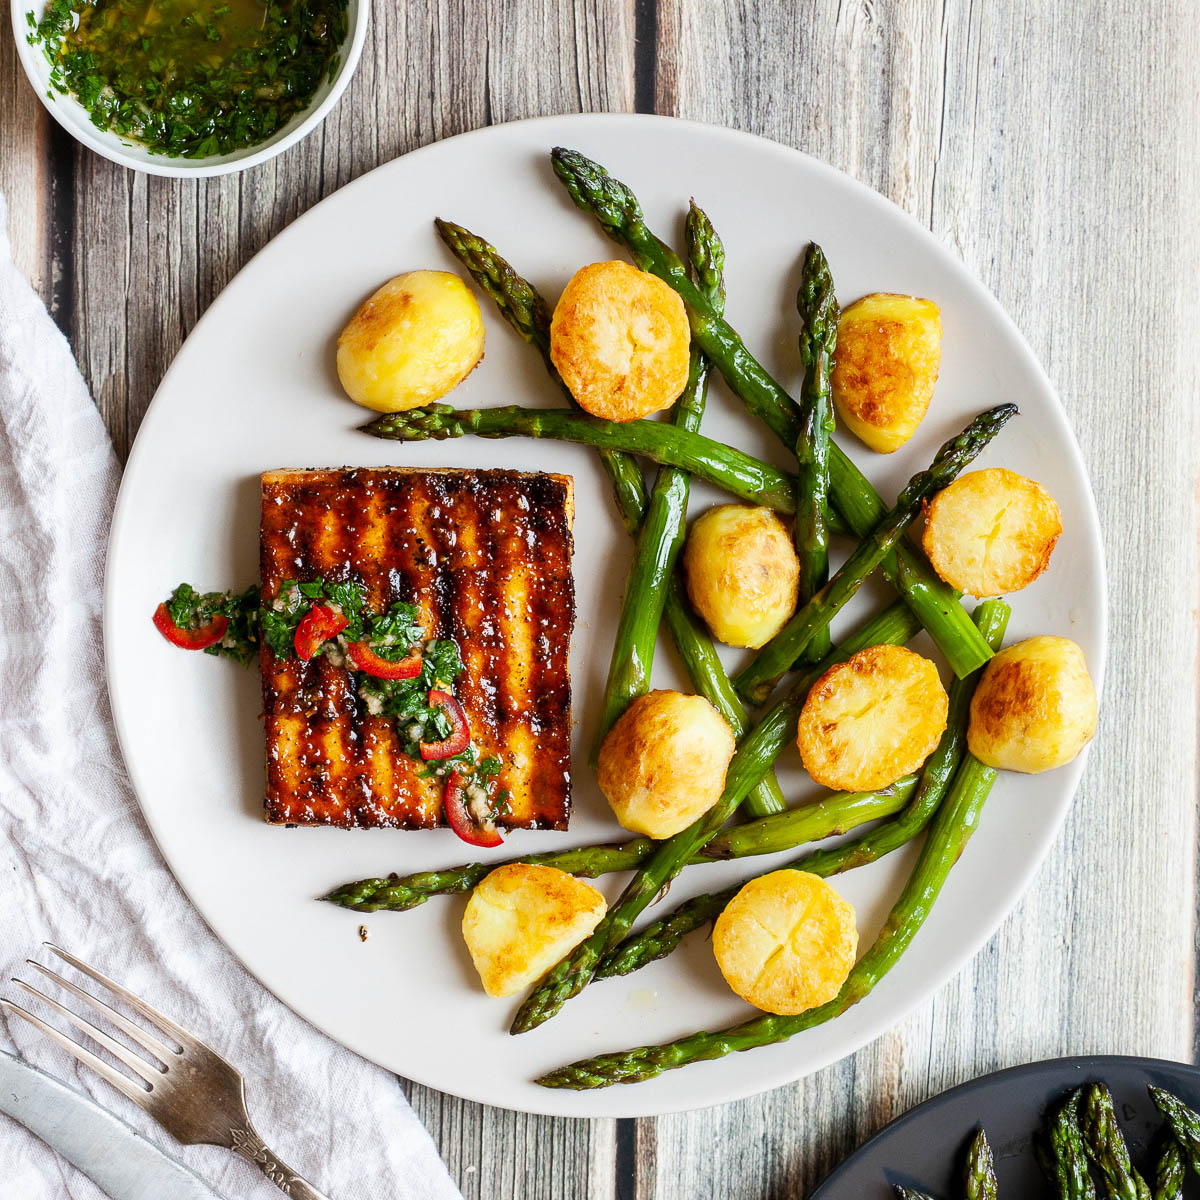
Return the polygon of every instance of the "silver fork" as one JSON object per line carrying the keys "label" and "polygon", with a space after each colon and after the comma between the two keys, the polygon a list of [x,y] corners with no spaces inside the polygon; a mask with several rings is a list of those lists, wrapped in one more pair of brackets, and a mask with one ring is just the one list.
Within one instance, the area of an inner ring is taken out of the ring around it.
{"label": "silver fork", "polygon": [[87,1035],[137,1075],[133,1079],[18,1004],[0,997],[0,1005],[27,1021],[141,1107],[181,1143],[218,1145],[234,1150],[252,1163],[284,1193],[302,1200],[329,1200],[273,1154],[251,1125],[245,1106],[244,1083],[240,1074],[217,1053],[124,988],[60,948],[46,942],[47,949],[128,1004],[179,1048],[170,1046],[99,999],[62,976],[30,959],[28,965],[98,1012],[127,1037],[148,1051],[155,1061],[144,1058],[83,1017],[20,979],[13,981]]}

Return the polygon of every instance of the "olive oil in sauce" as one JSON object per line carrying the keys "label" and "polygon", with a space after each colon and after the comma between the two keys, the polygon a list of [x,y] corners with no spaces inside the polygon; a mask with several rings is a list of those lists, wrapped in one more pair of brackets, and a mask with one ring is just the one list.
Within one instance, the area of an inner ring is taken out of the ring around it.
{"label": "olive oil in sauce", "polygon": [[75,95],[99,128],[116,132],[166,156],[203,157],[227,153],[265,141],[307,105],[324,79],[335,72],[347,25],[347,0],[49,0],[40,22],[28,13],[31,43],[42,45],[52,67],[51,82],[57,91]]}

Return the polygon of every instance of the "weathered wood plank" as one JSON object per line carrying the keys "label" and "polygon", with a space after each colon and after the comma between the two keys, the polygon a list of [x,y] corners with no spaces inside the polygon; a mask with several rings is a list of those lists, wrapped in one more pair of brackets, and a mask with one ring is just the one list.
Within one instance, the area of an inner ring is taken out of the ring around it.
{"label": "weathered wood plank", "polygon": [[1188,78],[1199,40],[1184,5],[1098,7],[1088,12],[1032,5],[815,3],[800,11],[671,0],[660,22],[659,103],[683,116],[740,125],[818,154],[887,194],[950,242],[1011,312],[1059,387],[1092,474],[1107,540],[1112,639],[1101,735],[1067,828],[1026,899],[973,964],[920,1011],[857,1056],[790,1088],[732,1106],[644,1123],[637,1196],[793,1197],[803,1195],[856,1144],[920,1099],[989,1069],[1064,1053],[1098,1051],[1191,1057],[1196,878],[1195,629],[1197,432],[1195,359],[1187,350],[1197,314],[1193,286],[1200,246],[1183,209],[1197,185],[1200,114]]}
{"label": "weathered wood plank", "polygon": [[5,195],[8,211],[8,233],[15,261],[48,303],[52,300],[54,268],[50,221],[53,202],[51,162],[50,120],[25,76],[18,62],[12,30],[5,13],[0,26],[0,123],[0,192]]}

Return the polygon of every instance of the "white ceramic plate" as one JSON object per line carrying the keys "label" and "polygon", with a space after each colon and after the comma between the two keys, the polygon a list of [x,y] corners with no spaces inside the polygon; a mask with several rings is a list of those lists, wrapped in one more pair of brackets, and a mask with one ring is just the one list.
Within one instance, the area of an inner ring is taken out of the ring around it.
{"label": "white ceramic plate", "polygon": [[226,154],[192,159],[152,153],[143,145],[93,124],[86,110],[73,95],[60,94],[50,86],[50,65],[41,46],[29,45],[28,12],[41,19],[47,0],[11,0],[10,13],[17,53],[29,81],[49,114],[71,135],[98,154],[131,169],[158,176],[199,178],[234,173],[265,162],[296,143],[318,126],[345,91],[359,63],[371,12],[368,0],[348,0],[347,27],[339,64],[332,78],[324,78],[308,105],[265,141]]}
{"label": "white ceramic plate", "polygon": [[[331,1036],[402,1075],[466,1098],[522,1110],[581,1116],[646,1115],[724,1102],[794,1080],[863,1046],[943,984],[991,935],[1036,871],[1068,808],[1083,761],[1039,777],[1002,777],[977,835],[916,942],[875,994],[835,1022],[777,1046],[674,1072],[644,1084],[585,1093],[545,1092],[530,1081],[542,1071],[577,1058],[739,1021],[753,1014],[723,986],[704,937],[633,977],[595,984],[544,1027],[517,1038],[506,1033],[516,1002],[488,1000],[478,986],[458,932],[464,900],[439,898],[410,913],[360,916],[312,900],[347,879],[454,864],[470,857],[452,833],[273,829],[262,823],[263,754],[258,673],[168,647],[149,621],[154,606],[182,579],[205,588],[242,587],[256,578],[258,473],[280,466],[393,465],[501,466],[571,472],[577,481],[576,578],[579,617],[571,662],[576,694],[576,793],[571,833],[517,833],[497,856],[612,839],[619,833],[584,764],[630,550],[592,453],[547,442],[465,440],[411,445],[380,442],[355,431],[366,415],[342,396],[333,367],[334,340],[350,313],[384,278],[408,268],[456,266],[433,233],[436,214],[481,232],[552,298],[580,264],[617,256],[591,220],[575,210],[553,177],[546,152],[558,143],[583,149],[637,189],[655,229],[676,236],[689,194],[705,205],[728,248],[728,315],[782,381],[797,381],[795,295],[799,258],[810,237],[825,247],[844,300],[878,289],[933,297],[945,321],[942,373],[930,415],[905,449],[886,459],[844,442],[884,495],[892,496],[972,414],[1003,400],[1023,408],[982,458],[1042,479],[1062,505],[1065,531],[1048,573],[1015,598],[1010,638],[1051,631],[1080,641],[1099,685],[1105,651],[1104,564],[1093,502],[1074,439],[1048,381],[1020,335],[989,294],[939,242],[879,195],[796,151],[743,134],[654,117],[549,118],[488,129],[431,146],[378,169],[323,202],[277,237],[230,284],[184,344],[142,425],[125,474],[114,523],[107,581],[107,657],[113,706],[126,759],[149,824],[176,876],[213,928],[269,989]],[[482,302],[489,327],[486,360],[450,398],[458,405],[561,404],[535,354]],[[914,860],[911,849],[837,881],[858,909],[863,946],[872,940]],[[705,421],[708,434],[782,461],[781,452],[717,383]],[[755,874],[783,859],[691,869],[673,886],[671,900]],[[867,587],[834,629],[847,629],[885,601],[884,589]],[[789,750],[782,761],[785,791],[798,799],[812,793]],[[684,685],[671,652],[663,648],[655,667],[658,685]],[[697,488],[694,511],[717,496]]]}

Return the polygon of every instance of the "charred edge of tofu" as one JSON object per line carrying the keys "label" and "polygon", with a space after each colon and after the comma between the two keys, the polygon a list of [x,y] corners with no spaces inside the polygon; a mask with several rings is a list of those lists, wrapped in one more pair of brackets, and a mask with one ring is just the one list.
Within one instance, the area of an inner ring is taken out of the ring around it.
{"label": "charred edge of tofu", "polygon": [[[509,790],[511,813],[497,822],[507,828],[567,829],[570,805],[571,694],[569,657],[575,610],[572,572],[573,481],[569,476],[499,470],[345,469],[272,471],[262,475],[261,575],[263,604],[272,602],[283,579],[356,579],[366,586],[369,605],[380,612],[398,599],[420,607],[429,636],[456,640],[465,666],[454,691],[468,713],[480,757],[495,753],[503,763],[496,787]],[[431,828],[443,824],[440,780],[420,778],[421,765],[400,750],[391,718],[369,715],[346,670],[319,656],[311,661],[279,660],[263,646],[262,671],[267,747],[266,819],[269,823],[364,828]]]}

